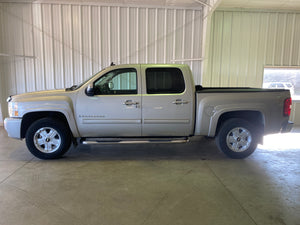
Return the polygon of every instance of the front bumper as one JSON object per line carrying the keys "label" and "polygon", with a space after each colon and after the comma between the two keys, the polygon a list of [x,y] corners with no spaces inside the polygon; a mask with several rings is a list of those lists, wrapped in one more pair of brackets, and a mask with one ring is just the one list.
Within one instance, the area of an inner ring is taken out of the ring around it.
{"label": "front bumper", "polygon": [[281,133],[287,133],[291,131],[293,127],[294,123],[290,121],[289,121],[282,126]]}
{"label": "front bumper", "polygon": [[6,118],[4,121],[4,125],[5,129],[7,132],[9,137],[19,139],[21,139],[21,125],[22,119],[20,118]]}

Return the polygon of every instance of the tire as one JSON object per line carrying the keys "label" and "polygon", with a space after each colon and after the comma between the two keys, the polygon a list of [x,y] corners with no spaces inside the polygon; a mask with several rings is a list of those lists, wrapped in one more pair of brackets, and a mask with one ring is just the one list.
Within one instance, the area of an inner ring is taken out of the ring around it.
{"label": "tire", "polygon": [[55,159],[59,158],[67,152],[70,147],[71,143],[71,137],[70,132],[66,124],[60,121],[49,118],[44,118],[36,121],[29,127],[25,135],[27,147],[32,154],[38,158],[43,159]]}
{"label": "tire", "polygon": [[239,159],[246,158],[254,152],[257,147],[258,142],[259,138],[259,132],[256,132],[255,128],[252,124],[245,120],[236,118],[237,119],[229,119],[224,122],[221,126],[219,130],[218,134],[216,138],[216,143],[219,149],[226,155],[231,158],[235,159]]}

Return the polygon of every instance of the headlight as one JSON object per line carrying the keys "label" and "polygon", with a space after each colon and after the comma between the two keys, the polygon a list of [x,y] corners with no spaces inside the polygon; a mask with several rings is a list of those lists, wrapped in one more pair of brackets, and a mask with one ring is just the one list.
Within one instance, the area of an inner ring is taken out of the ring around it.
{"label": "headlight", "polygon": [[18,117],[19,115],[18,111],[18,107],[17,103],[9,102],[8,106],[9,116],[10,117]]}

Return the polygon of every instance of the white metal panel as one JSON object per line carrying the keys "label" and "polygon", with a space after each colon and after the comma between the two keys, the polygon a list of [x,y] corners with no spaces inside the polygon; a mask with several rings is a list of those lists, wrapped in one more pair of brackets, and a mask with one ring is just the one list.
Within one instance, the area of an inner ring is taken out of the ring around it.
{"label": "white metal panel", "polygon": [[208,53],[208,66],[203,75],[203,86],[237,86],[262,87],[263,73],[264,66],[300,66],[300,13],[279,12],[233,11],[216,11],[212,18],[212,25],[210,37],[211,38]]}
{"label": "white metal panel", "polygon": [[[117,64],[132,63],[171,63],[178,59],[201,58],[202,48],[203,19],[202,6],[194,10],[190,8],[164,8],[105,5],[62,4],[58,3],[0,3],[1,23],[1,53],[12,55],[12,57],[0,57],[2,79],[0,88],[4,91],[4,96],[40,90],[64,88],[80,82],[105,67],[109,66],[112,61]],[[190,64],[195,75],[196,82],[200,83],[201,61],[183,61]],[[26,57],[17,57],[17,55]]]}

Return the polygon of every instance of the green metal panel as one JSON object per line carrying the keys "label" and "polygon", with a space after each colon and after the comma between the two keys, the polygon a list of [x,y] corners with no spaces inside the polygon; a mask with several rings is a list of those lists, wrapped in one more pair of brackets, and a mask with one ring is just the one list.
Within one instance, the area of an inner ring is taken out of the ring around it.
{"label": "green metal panel", "polygon": [[241,87],[245,86],[254,87],[261,87],[263,78],[263,70],[264,66],[300,66],[300,13],[279,12],[243,11],[227,10],[225,11],[216,11],[212,17],[210,39],[210,44],[207,55],[208,62],[203,75],[203,85],[220,87],[235,86]]}

